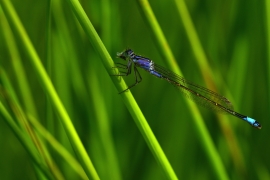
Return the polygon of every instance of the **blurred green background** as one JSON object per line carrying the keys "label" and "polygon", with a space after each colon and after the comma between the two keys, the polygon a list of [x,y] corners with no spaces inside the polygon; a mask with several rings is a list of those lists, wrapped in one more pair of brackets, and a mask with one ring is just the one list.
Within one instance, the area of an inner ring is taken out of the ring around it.
{"label": "blurred green background", "polygon": [[[209,88],[229,98],[233,104],[235,111],[258,120],[262,125],[262,129],[258,130],[233,116],[217,113],[199,106],[200,112],[222,164],[229,179],[270,179],[269,169],[270,165],[269,123],[269,73],[269,21],[268,16],[270,8],[268,1],[239,0],[217,1],[211,0],[199,1],[191,0],[185,2],[193,24],[211,70],[211,79],[208,83],[208,69],[200,66],[201,61],[194,53],[195,48],[188,37],[183,20],[175,1],[149,1],[150,5],[162,30],[170,48],[185,78],[195,83]],[[166,179],[163,170],[151,152],[145,140],[121,98],[111,79],[118,77],[111,77],[104,67],[98,54],[85,34],[67,1],[57,1],[12,0],[11,2],[23,25],[75,127],[98,174],[101,179]],[[206,143],[202,142],[201,135],[195,125],[194,117],[181,93],[168,83],[152,76],[139,68],[143,81],[131,90],[134,97],[169,161],[178,179],[219,179],[207,154]],[[1,101],[14,119],[18,118],[12,104],[9,99],[16,96],[18,100],[16,102],[25,114],[30,114],[37,120],[76,158],[59,118],[45,92],[30,61],[24,45],[20,40],[14,26],[9,27],[4,11],[0,10],[0,49]],[[81,0],[80,3],[115,63],[124,61],[116,58],[116,53],[130,47],[137,53],[153,60],[162,66],[172,69],[161,52],[155,35],[150,27],[140,1],[89,1]],[[39,179],[44,176],[38,171],[23,144],[17,137],[1,111],[0,122],[0,179]],[[81,179],[49,145],[50,141],[46,143],[49,153],[65,179]],[[134,82],[134,77],[124,78],[128,86]],[[0,0],[2,4],[6,0]]]}

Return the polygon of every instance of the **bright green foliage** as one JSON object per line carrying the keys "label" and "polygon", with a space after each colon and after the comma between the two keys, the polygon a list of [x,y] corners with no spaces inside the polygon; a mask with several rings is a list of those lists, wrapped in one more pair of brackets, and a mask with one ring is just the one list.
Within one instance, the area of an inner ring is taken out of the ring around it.
{"label": "bright green foliage", "polygon": [[[181,0],[169,1],[84,1],[69,0],[41,1],[0,0],[0,152],[0,179],[150,179],[269,179],[269,152],[268,133],[270,78],[270,5],[269,1],[213,1],[185,1]],[[262,124],[262,130],[257,130],[246,123],[232,116],[217,113],[196,105],[166,82],[141,71],[143,81],[126,93],[117,94],[135,81],[133,77],[122,78],[109,75],[118,73],[118,69],[113,69],[114,62],[126,63],[115,56],[126,48],[131,48],[137,53],[144,56],[198,84],[217,92],[230,99],[236,111],[254,118]]]}

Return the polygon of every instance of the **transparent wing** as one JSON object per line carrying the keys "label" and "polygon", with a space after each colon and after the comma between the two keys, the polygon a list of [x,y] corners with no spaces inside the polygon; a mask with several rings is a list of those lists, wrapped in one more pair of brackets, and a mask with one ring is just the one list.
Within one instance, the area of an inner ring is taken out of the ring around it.
{"label": "transparent wing", "polygon": [[[233,107],[230,101],[226,98],[204,87],[195,84],[188,81],[182,77],[171,71],[159,65],[155,64],[154,63],[154,68],[156,72],[157,72],[163,76],[162,78],[166,80],[173,85],[179,89],[186,96],[200,105],[220,112],[229,112],[220,107],[223,106],[228,110],[233,111]],[[221,106],[216,105],[218,104],[221,105]]]}

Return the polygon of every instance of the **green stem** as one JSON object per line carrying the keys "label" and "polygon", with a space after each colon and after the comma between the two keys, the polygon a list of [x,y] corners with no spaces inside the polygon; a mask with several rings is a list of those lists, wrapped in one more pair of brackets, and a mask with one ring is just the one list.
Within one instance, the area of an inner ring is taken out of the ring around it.
{"label": "green stem", "polygon": [[[195,103],[192,102],[186,98],[185,97],[186,102],[193,117],[194,123],[199,135],[201,139],[202,146],[205,148],[205,151],[210,159],[214,169],[219,180],[220,179],[228,179],[228,177],[220,157],[216,149],[209,133],[205,125],[202,117]],[[182,74],[180,69],[176,62],[172,52],[164,35],[157,21],[149,3],[147,0],[142,0],[138,1],[140,6],[147,21],[147,22],[151,29],[155,37],[157,44],[158,47],[163,56],[166,58],[167,62],[173,71],[180,75]]]}
{"label": "green stem", "polygon": [[[177,178],[169,162],[161,148],[159,144],[147,122],[139,107],[130,92],[121,94],[121,95],[126,106],[138,127],[146,141],[150,149],[161,166],[163,170],[169,179],[177,179]],[[98,53],[101,58],[102,62],[109,74],[113,74],[118,73],[111,70],[114,65],[112,60],[104,45],[99,37],[92,24],[88,18],[80,4],[78,0],[68,0],[72,7],[73,11],[85,32],[88,37],[94,48]],[[123,90],[127,86],[121,78],[112,77],[112,80],[119,91]],[[119,81],[120,78],[120,83]]]}
{"label": "green stem", "polygon": [[9,22],[14,28],[19,35],[20,39],[24,45],[25,48],[35,69],[41,84],[42,84],[47,94],[49,95],[50,99],[54,105],[57,112],[58,112],[61,121],[63,125],[75,152],[76,153],[86,172],[86,174],[94,179],[100,179],[80,139],[73,125],[71,120],[62,103],[51,81],[42,64],[40,59],[33,46],[14,8],[9,0],[1,0],[1,5],[5,14],[9,21]]}

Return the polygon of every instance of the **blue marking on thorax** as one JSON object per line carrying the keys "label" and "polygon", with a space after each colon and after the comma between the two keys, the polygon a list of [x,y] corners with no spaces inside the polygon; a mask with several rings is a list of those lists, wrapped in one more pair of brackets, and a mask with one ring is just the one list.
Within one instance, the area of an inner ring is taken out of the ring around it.
{"label": "blue marking on thorax", "polygon": [[149,70],[150,69],[152,64],[151,65],[151,61],[147,59],[143,59],[142,58],[138,59],[135,59],[133,60],[136,65],[146,70]]}
{"label": "blue marking on thorax", "polygon": [[137,57],[133,58],[133,62],[138,66],[149,72],[151,74],[157,77],[162,78],[162,75],[159,73],[155,71],[154,66],[154,62],[146,58],[141,57],[139,56],[135,56]]}

